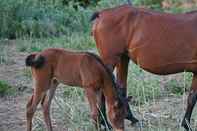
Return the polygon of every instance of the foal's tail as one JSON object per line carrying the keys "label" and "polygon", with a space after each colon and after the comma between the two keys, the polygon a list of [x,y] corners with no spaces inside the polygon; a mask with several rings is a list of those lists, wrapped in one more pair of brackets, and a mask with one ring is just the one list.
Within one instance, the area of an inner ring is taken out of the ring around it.
{"label": "foal's tail", "polygon": [[30,66],[35,68],[38,69],[43,67],[45,63],[45,61],[46,61],[44,56],[36,54],[35,52],[34,54],[30,54],[29,57],[28,55],[25,61],[26,66]]}

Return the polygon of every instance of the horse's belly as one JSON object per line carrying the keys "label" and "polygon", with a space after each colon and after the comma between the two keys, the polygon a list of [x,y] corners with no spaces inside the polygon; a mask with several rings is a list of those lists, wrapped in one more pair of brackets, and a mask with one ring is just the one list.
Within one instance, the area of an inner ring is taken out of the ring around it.
{"label": "horse's belly", "polygon": [[177,73],[182,72],[185,70],[185,65],[175,63],[173,64],[166,64],[158,66],[148,65],[140,65],[139,63],[140,68],[141,68],[151,73],[161,75],[165,75]]}
{"label": "horse's belly", "polygon": [[178,51],[173,51],[167,52],[163,50],[155,50],[157,51],[152,50],[152,52],[151,52],[147,50],[138,50],[138,52],[130,52],[129,56],[133,62],[139,66],[141,68],[149,72],[156,74],[163,75],[172,74],[185,71],[189,71],[196,72],[197,70],[197,57],[195,58],[193,53],[189,52],[185,53],[185,54],[183,53],[184,51],[182,53]]}

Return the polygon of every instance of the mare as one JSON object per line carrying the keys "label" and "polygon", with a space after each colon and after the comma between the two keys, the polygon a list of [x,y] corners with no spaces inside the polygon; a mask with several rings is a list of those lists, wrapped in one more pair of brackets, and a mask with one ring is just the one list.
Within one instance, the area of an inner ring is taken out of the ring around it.
{"label": "mare", "polygon": [[191,11],[193,12],[175,14],[159,12],[147,9],[134,7],[131,5],[122,5],[117,7],[106,9],[96,12],[92,15],[91,20],[94,22],[92,28],[92,34],[96,42],[96,44],[102,60],[112,71],[116,68],[117,72],[116,71],[117,81],[124,92],[125,97],[127,92],[126,88],[127,86],[128,65],[130,59],[136,64],[143,69],[149,72],[160,75],[165,75],[177,73],[186,71],[193,73],[193,78],[190,92],[188,98],[187,106],[182,125],[186,130],[191,130],[189,125],[192,112],[194,107],[197,100],[197,11]]}
{"label": "mare", "polygon": [[32,119],[38,105],[40,102],[43,110],[44,119],[48,131],[52,131],[52,127],[50,115],[50,105],[56,89],[59,83],[71,86],[78,86],[83,88],[86,96],[89,102],[90,107],[91,111],[91,116],[94,121],[97,128],[99,128],[98,124],[99,122],[99,110],[101,103],[103,94],[106,101],[106,105],[108,110],[108,117],[112,126],[115,131],[124,131],[124,118],[127,111],[124,107],[128,105],[125,101],[124,97],[121,97],[117,91],[119,89],[116,84],[113,78],[113,74],[105,66],[99,58],[99,57],[91,53],[85,52],[75,52],[57,48],[50,48],[39,52],[30,54],[26,59],[26,66],[31,66],[32,75],[34,82],[33,86],[34,88],[33,94],[27,104],[26,110],[27,126],[27,131],[32,131]]}

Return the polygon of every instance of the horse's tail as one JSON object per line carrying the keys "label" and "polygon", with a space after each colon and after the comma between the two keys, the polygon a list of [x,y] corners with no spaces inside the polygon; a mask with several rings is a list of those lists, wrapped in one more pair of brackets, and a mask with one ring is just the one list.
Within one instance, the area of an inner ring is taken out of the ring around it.
{"label": "horse's tail", "polygon": [[27,56],[25,62],[26,66],[30,66],[35,68],[38,69],[43,67],[45,63],[45,57],[41,55],[39,55],[35,53],[33,54],[29,54],[31,55]]}
{"label": "horse's tail", "polygon": [[90,21],[94,21],[97,17],[98,18],[100,13],[98,12],[94,12],[91,17],[90,20]]}

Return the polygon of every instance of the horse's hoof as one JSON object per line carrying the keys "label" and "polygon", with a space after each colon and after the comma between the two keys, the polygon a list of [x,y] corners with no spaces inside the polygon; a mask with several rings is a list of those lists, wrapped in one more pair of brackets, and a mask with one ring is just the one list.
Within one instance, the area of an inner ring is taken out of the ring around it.
{"label": "horse's hoof", "polygon": [[133,123],[130,124],[133,126],[139,128],[143,128],[144,127],[144,123],[145,122],[141,121],[138,120],[137,122]]}
{"label": "horse's hoof", "polygon": [[184,127],[186,131],[192,131],[192,127],[191,129],[190,125],[187,124],[185,119],[184,121],[183,119],[181,126]]}
{"label": "horse's hoof", "polygon": [[130,121],[132,125],[134,125],[140,121],[136,118],[132,116],[128,117],[125,118]]}
{"label": "horse's hoof", "polygon": [[139,122],[139,120],[135,118],[134,117],[131,121],[131,124],[134,125]]}

